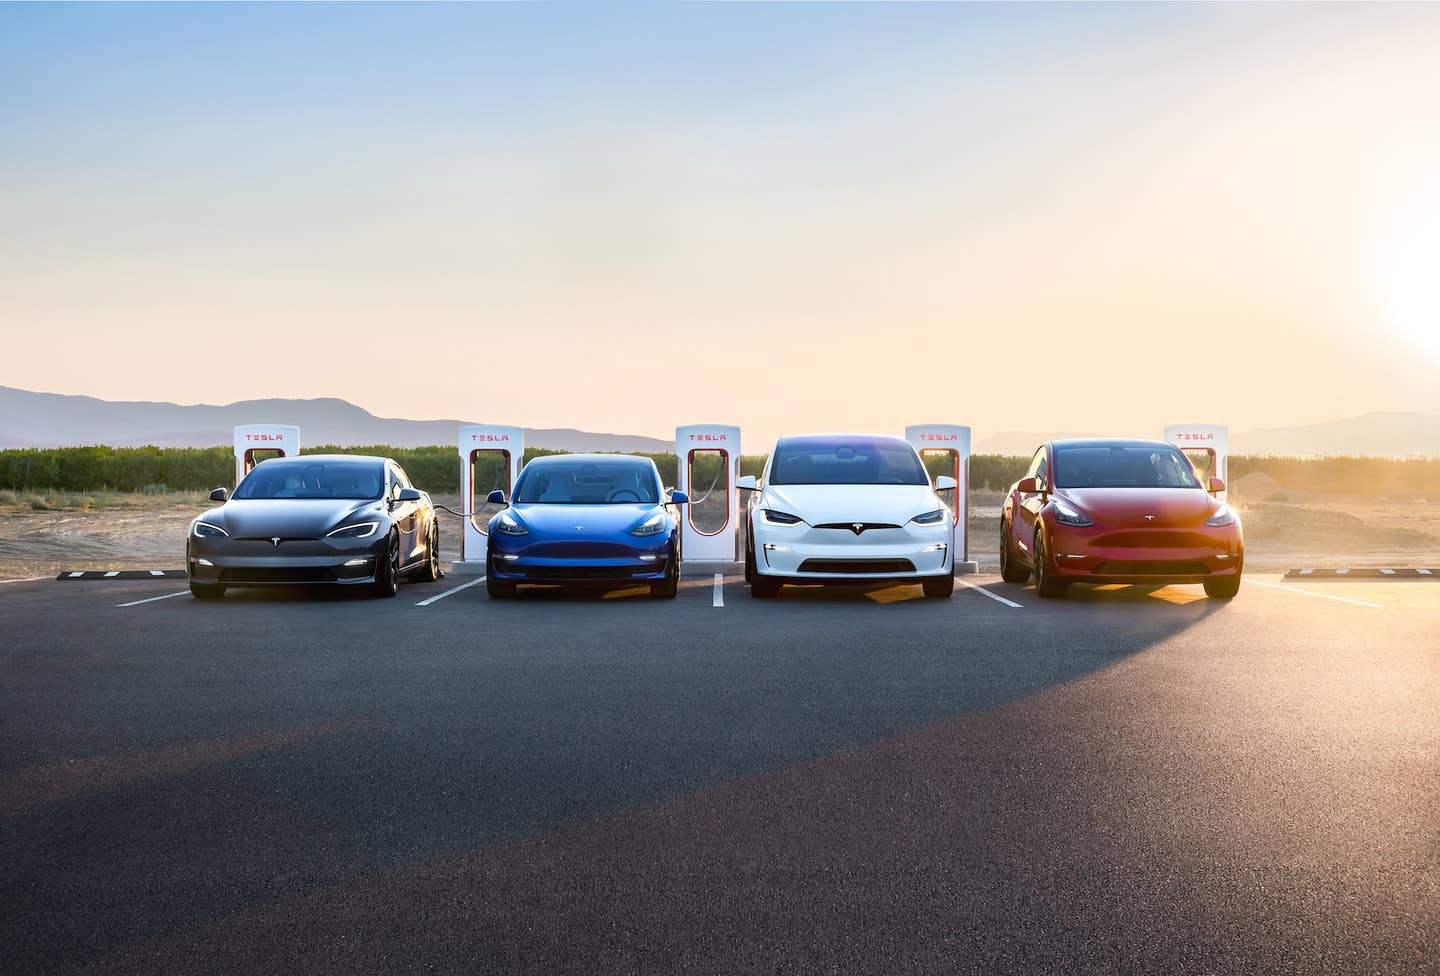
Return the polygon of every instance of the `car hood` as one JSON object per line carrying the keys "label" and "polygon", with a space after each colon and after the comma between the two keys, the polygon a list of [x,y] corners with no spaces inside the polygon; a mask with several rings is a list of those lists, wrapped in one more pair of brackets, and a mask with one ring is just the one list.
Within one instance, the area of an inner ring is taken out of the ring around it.
{"label": "car hood", "polygon": [[534,533],[574,537],[581,533],[586,537],[614,535],[626,532],[638,521],[659,507],[654,504],[597,504],[589,505],[543,504],[515,505],[512,510]]}
{"label": "car hood", "polygon": [[385,518],[383,504],[373,500],[297,499],[245,499],[229,501],[219,509],[223,527],[231,538],[319,538],[345,522]]}
{"label": "car hood", "polygon": [[762,506],[796,515],[812,525],[829,523],[874,522],[904,525],[916,516],[943,506],[929,485],[772,485],[765,488]]}
{"label": "car hood", "polygon": [[1089,488],[1057,489],[1056,496],[1069,500],[1099,525],[1107,527],[1193,527],[1201,525],[1219,505],[1205,490],[1193,488],[1128,488]]}

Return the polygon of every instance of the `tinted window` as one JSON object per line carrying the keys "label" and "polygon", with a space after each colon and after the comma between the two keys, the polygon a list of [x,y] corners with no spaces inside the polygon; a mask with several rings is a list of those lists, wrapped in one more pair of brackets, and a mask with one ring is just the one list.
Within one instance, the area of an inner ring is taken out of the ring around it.
{"label": "tinted window", "polygon": [[903,441],[863,438],[828,438],[784,440],[779,443],[771,466],[769,482],[775,485],[827,484],[870,485],[929,485],[924,467],[914,449]]}
{"label": "tinted window", "polygon": [[1055,486],[1065,488],[1180,487],[1199,488],[1192,466],[1176,449],[1143,445],[1056,446]]}
{"label": "tinted window", "polygon": [[631,462],[603,461],[560,461],[528,466],[522,473],[516,487],[514,501],[520,504],[656,504],[658,500],[658,486],[651,466]]}
{"label": "tinted window", "polygon": [[379,463],[344,460],[306,463],[278,463],[274,461],[260,464],[249,473],[235,490],[234,499],[379,499],[385,486],[384,469]]}

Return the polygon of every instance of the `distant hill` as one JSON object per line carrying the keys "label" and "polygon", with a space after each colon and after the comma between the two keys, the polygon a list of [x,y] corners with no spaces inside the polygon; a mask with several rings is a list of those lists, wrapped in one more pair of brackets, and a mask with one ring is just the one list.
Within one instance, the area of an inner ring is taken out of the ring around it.
{"label": "distant hill", "polygon": [[[1233,454],[1294,456],[1299,457],[1322,455],[1360,455],[1389,457],[1440,456],[1440,414],[1376,412],[1353,418],[1301,426],[1231,432],[1231,450]],[[1061,432],[1004,432],[979,439],[975,445],[976,453],[1027,457],[1044,440],[1091,436],[1117,436],[1160,437],[1163,432],[1157,429],[1152,431],[1112,431],[1105,434]]]}
{"label": "distant hill", "polygon": [[[388,445],[398,447],[455,444],[457,427],[475,420],[417,420],[380,418],[349,402],[337,398],[252,400],[222,405],[178,405],[173,403],[128,401],[114,402],[89,397],[32,392],[0,386],[0,448],[77,446],[87,445],[179,447],[229,445],[235,425],[254,423],[286,423],[300,426],[302,445]],[[651,453],[673,451],[673,441],[636,435],[590,432],[573,429],[526,429],[526,446],[569,451],[613,451]]]}

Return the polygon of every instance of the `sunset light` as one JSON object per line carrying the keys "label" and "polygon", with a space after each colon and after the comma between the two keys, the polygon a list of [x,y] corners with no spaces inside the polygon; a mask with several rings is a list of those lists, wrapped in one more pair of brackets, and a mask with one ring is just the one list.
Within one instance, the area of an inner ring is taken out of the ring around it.
{"label": "sunset light", "polygon": [[1406,238],[1396,252],[1384,281],[1385,295],[1392,326],[1403,334],[1404,339],[1436,362],[1440,364],[1440,210],[1434,216]]}

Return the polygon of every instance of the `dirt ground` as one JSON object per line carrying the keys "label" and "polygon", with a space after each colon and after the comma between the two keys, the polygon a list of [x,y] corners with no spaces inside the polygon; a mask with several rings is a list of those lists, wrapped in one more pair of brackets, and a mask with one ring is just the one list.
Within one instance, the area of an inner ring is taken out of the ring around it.
{"label": "dirt ground", "polygon": [[[67,569],[182,568],[185,536],[190,519],[212,505],[203,493],[135,494],[29,494],[0,491],[0,578],[52,575]],[[1423,499],[1329,499],[1297,497],[1271,482],[1247,484],[1247,478],[1235,484],[1232,499],[1243,515],[1248,569],[1271,572],[1306,566],[1440,566],[1440,503]],[[1003,494],[971,492],[970,558],[992,569],[998,562],[998,521]],[[442,555],[447,561],[459,557],[459,520],[442,512]],[[460,509],[456,496],[435,496],[436,502]]]}

